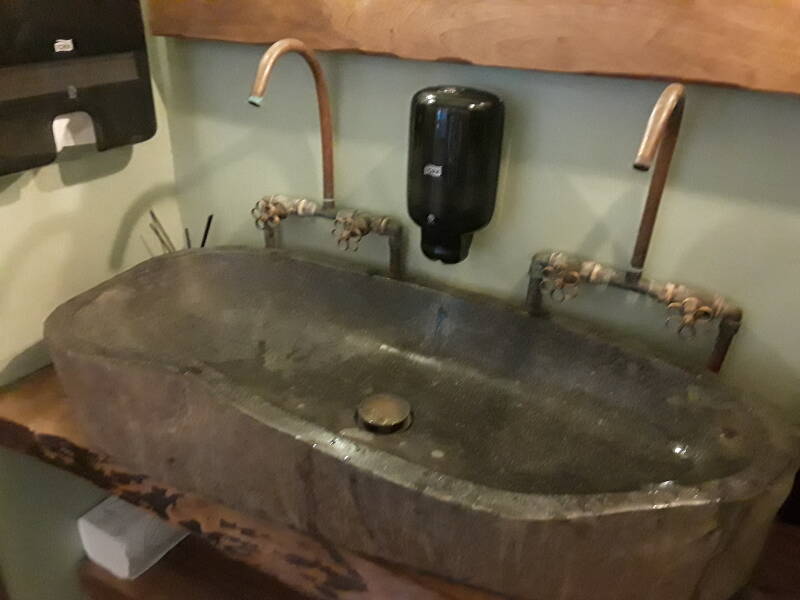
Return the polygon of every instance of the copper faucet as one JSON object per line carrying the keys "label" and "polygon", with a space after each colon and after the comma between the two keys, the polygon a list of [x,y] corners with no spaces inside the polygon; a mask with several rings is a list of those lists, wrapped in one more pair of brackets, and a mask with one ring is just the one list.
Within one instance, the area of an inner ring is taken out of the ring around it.
{"label": "copper faucet", "polygon": [[685,102],[685,87],[680,84],[671,84],[664,91],[655,105],[649,119],[645,133],[635,159],[634,168],[643,171],[648,171],[655,160],[655,165],[631,261],[632,268],[628,277],[633,281],[639,280],[647,256],[659,208],[681,124]]}
{"label": "copper faucet", "polygon": [[288,38],[274,43],[263,55],[260,61],[249,99],[250,104],[259,107],[262,102],[270,76],[278,59],[285,54],[292,52],[296,52],[304,58],[312,72],[314,78],[318,103],[321,139],[323,180],[323,208],[330,209],[335,208],[334,191],[333,152],[333,139],[331,109],[328,88],[322,68],[313,51],[298,39]]}
{"label": "copper faucet", "polygon": [[560,252],[546,251],[536,254],[532,260],[526,305],[530,315],[539,316],[547,314],[543,302],[545,290],[554,301],[562,302],[576,296],[579,285],[592,284],[612,286],[654,298],[667,308],[666,324],[675,323],[678,335],[685,338],[694,337],[697,327],[704,323],[714,321],[718,323],[718,331],[714,347],[707,361],[707,368],[714,373],[720,370],[743,319],[742,309],[714,293],[706,292],[677,283],[660,283],[642,278],[642,273],[681,124],[685,101],[685,87],[679,84],[671,84],[662,93],[652,112],[633,166],[639,170],[647,171],[656,162],[631,261],[631,268],[624,272],[591,260],[586,260]]}
{"label": "copper faucet", "polygon": [[323,70],[313,51],[300,40],[289,38],[274,43],[261,57],[248,102],[255,106],[261,105],[270,76],[278,59],[286,53],[297,52],[304,58],[311,70],[314,78],[319,109],[323,174],[323,199],[321,204],[311,199],[277,195],[266,196],[257,202],[251,212],[257,228],[264,230],[265,246],[276,249],[280,244],[277,231],[282,221],[289,217],[316,217],[334,221],[334,233],[339,247],[344,250],[357,250],[359,241],[365,236],[372,233],[388,238],[389,249],[389,273],[391,277],[402,279],[404,275],[404,234],[402,225],[391,217],[374,215],[350,209],[337,209],[334,197],[333,150],[333,137],[330,98]]}

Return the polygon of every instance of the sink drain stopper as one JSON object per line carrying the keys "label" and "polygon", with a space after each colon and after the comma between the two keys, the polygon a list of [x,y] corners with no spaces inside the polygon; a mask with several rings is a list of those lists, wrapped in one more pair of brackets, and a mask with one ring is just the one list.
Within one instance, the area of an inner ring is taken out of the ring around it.
{"label": "sink drain stopper", "polygon": [[382,393],[370,396],[362,400],[356,412],[357,424],[364,429],[376,433],[386,434],[406,429],[411,423],[411,406],[407,401],[394,395]]}

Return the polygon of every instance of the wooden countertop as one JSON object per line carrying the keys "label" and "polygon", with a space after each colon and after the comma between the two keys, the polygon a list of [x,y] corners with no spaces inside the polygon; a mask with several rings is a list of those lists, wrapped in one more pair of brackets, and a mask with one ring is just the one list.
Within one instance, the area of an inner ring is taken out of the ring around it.
{"label": "wooden countertop", "polygon": [[[383,599],[446,600],[497,600],[496,595],[396,566],[379,563],[281,525],[258,520],[192,494],[186,493],[115,464],[107,456],[93,449],[72,415],[64,394],[52,368],[47,367],[0,391],[0,446],[29,455],[72,473],[169,521],[188,529],[234,561],[248,565],[273,579],[257,579],[270,598]],[[742,600],[787,600],[800,597],[800,528],[779,524],[774,531],[751,589],[743,593]],[[154,576],[136,585],[153,586]],[[112,582],[106,581],[100,586],[113,587]],[[178,581],[172,574],[169,581]]]}

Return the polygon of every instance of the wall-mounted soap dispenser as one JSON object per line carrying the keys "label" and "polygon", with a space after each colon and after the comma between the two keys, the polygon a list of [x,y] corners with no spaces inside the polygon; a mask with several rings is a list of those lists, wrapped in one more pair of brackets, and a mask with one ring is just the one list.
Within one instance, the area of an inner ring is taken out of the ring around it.
{"label": "wall-mounted soap dispenser", "polygon": [[499,168],[504,119],[504,105],[498,97],[488,92],[458,86],[443,86],[422,89],[412,98],[408,169],[408,208],[410,216],[422,229],[421,249],[428,258],[450,264],[463,261],[467,256],[474,232],[488,224],[493,215]]}
{"label": "wall-mounted soap dispenser", "polygon": [[143,141],[155,134],[156,126],[142,17],[138,0],[1,0],[0,6],[0,175],[20,171],[53,162],[58,154],[52,123],[57,116],[77,112],[87,112],[93,122],[98,151]]}

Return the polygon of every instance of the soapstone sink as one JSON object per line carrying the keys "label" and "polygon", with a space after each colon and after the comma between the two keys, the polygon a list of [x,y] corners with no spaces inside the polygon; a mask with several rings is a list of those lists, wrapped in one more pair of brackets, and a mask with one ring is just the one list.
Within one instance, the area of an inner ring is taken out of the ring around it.
{"label": "soapstone sink", "polygon": [[[260,517],[277,520],[351,550],[503,594],[535,600],[724,600],[745,584],[775,513],[788,491],[797,463],[789,434],[757,404],[720,386],[713,376],[701,376],[614,345],[553,320],[531,318],[516,307],[487,298],[383,278],[358,269],[273,250],[221,249],[187,251],[151,259],[60,306],[47,320],[45,339],[78,417],[95,444],[120,463],[175,486]],[[414,422],[405,430],[381,436],[358,428],[354,414],[361,400],[374,394],[391,394],[409,402]]]}

